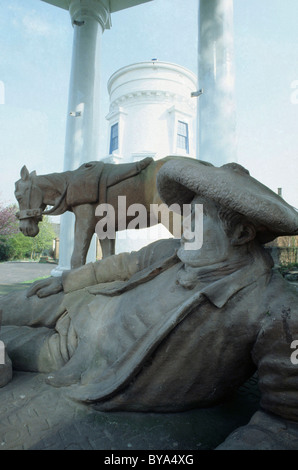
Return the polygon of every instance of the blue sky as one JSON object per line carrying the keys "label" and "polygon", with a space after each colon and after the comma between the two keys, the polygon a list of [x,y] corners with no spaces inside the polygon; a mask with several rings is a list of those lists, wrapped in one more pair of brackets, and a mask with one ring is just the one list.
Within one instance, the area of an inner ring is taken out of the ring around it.
{"label": "blue sky", "polygon": [[[39,0],[0,0],[0,138],[1,182],[0,201],[5,203],[14,202],[14,185],[23,164],[40,174],[63,170],[65,130],[73,32],[68,12],[47,4]],[[251,174],[275,191],[282,186],[284,198],[291,204],[298,208],[297,170],[298,165],[298,89],[290,87],[298,85],[298,32],[297,28],[298,0],[234,0],[235,67],[236,77],[238,161],[249,169]],[[149,3],[112,14],[112,28],[103,33],[101,48],[101,91],[102,103],[100,132],[101,136],[101,156],[105,156],[108,136],[105,117],[108,112],[108,96],[106,84],[109,78],[118,68],[136,62],[149,60],[153,58],[179,64],[197,73],[197,18],[198,0],[155,0]],[[5,91],[4,98],[2,92],[3,84]]]}

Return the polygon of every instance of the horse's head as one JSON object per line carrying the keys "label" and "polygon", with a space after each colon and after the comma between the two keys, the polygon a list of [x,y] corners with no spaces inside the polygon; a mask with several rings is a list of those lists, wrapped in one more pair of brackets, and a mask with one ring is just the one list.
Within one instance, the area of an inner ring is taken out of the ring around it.
{"label": "horse's head", "polygon": [[16,214],[19,220],[19,228],[22,233],[27,236],[34,237],[39,233],[38,223],[42,220],[42,215],[46,205],[43,202],[43,194],[41,190],[34,181],[36,174],[35,170],[29,174],[27,167],[23,166],[20,174],[22,178],[15,183],[15,196],[18,202],[20,211]]}

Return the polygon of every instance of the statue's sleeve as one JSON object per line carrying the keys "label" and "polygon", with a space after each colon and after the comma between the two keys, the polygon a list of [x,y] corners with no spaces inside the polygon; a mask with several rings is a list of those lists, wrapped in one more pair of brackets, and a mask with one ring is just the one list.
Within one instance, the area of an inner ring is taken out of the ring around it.
{"label": "statue's sleeve", "polygon": [[94,263],[89,263],[77,269],[62,274],[62,280],[63,288],[65,293],[70,292],[101,283],[116,281],[120,280],[125,281],[137,272],[142,270],[148,267],[155,262],[171,256],[176,251],[177,245],[177,240],[169,239],[155,242],[142,248],[141,250],[129,253],[125,252],[117,255],[110,256]]}
{"label": "statue's sleeve", "polygon": [[260,408],[252,417],[248,424],[235,430],[217,449],[222,450],[297,450],[298,434],[298,324],[297,297],[291,300],[291,294],[284,295],[281,287],[274,285],[274,290],[269,291],[269,298],[270,304],[263,313],[258,336],[252,350],[252,357],[258,369],[259,387],[261,394]]}
{"label": "statue's sleeve", "polygon": [[284,298],[284,303],[277,309],[267,311],[256,342],[252,351],[252,357],[258,368],[259,386],[261,393],[261,405],[264,410],[289,420],[298,421],[298,318],[297,309],[287,305],[287,300]]}

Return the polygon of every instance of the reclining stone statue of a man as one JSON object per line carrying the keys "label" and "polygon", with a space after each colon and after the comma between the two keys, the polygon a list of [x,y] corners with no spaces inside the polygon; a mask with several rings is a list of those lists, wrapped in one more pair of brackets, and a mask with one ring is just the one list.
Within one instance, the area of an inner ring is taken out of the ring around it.
{"label": "reclining stone statue of a man", "polygon": [[298,339],[297,292],[273,267],[272,258],[262,245],[280,235],[298,234],[298,213],[284,200],[254,179],[240,165],[230,164],[217,168],[207,164],[176,161],[164,165],[158,175],[158,187],[161,197],[166,204],[204,204],[203,244],[200,250],[185,250],[186,238],[157,241],[136,252],[119,254],[65,273],[61,278],[51,278],[34,283],[27,293],[14,294],[2,298],[2,337],[15,369],[47,373],[47,381],[55,386],[64,387],[69,396],[87,403],[95,403],[99,410],[121,410],[171,412],[212,405],[217,403],[242,384],[258,369],[261,396],[261,410],[256,413],[248,425],[228,438],[220,448],[254,448],[265,444],[265,448],[276,448],[286,441],[289,447],[298,447],[298,368],[291,360],[291,343]]}

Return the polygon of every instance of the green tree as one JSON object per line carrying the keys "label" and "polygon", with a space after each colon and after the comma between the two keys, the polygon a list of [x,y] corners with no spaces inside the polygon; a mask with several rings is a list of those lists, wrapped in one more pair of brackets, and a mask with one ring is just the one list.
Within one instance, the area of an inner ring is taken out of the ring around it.
{"label": "green tree", "polygon": [[46,250],[51,250],[53,241],[55,237],[55,233],[48,217],[44,216],[43,221],[39,223],[39,233],[36,237],[32,238],[24,236],[19,230],[18,223],[16,216],[18,209],[16,205],[12,205],[5,208],[0,201],[0,261],[4,261],[14,259],[21,259],[26,258],[36,259]]}
{"label": "green tree", "polygon": [[35,258],[40,255],[46,250],[52,249],[53,240],[56,236],[55,232],[48,218],[49,217],[44,216],[43,221],[39,225],[39,234],[35,237],[31,239],[32,241],[31,258]]}
{"label": "green tree", "polygon": [[7,239],[7,245],[9,257],[8,259],[10,260],[15,259],[13,260],[19,259],[28,258],[31,256],[32,248],[32,239],[23,235],[20,231],[18,233],[12,236]]}
{"label": "green tree", "polygon": [[0,260],[24,259],[25,258],[37,259],[45,250],[51,250],[53,241],[56,235],[48,218],[45,216],[42,222],[39,223],[39,233],[35,238],[27,237],[20,232],[4,237],[0,237]]}
{"label": "green tree", "polygon": [[17,207],[14,205],[4,207],[0,201],[0,261],[5,261],[10,259],[13,255],[13,250],[10,244],[10,239],[17,234],[19,230],[18,227],[18,222],[16,217]]}
{"label": "green tree", "polygon": [[10,241],[8,237],[6,236],[0,236],[0,261],[6,261],[12,258],[13,254],[13,250],[11,246],[10,245]]}

